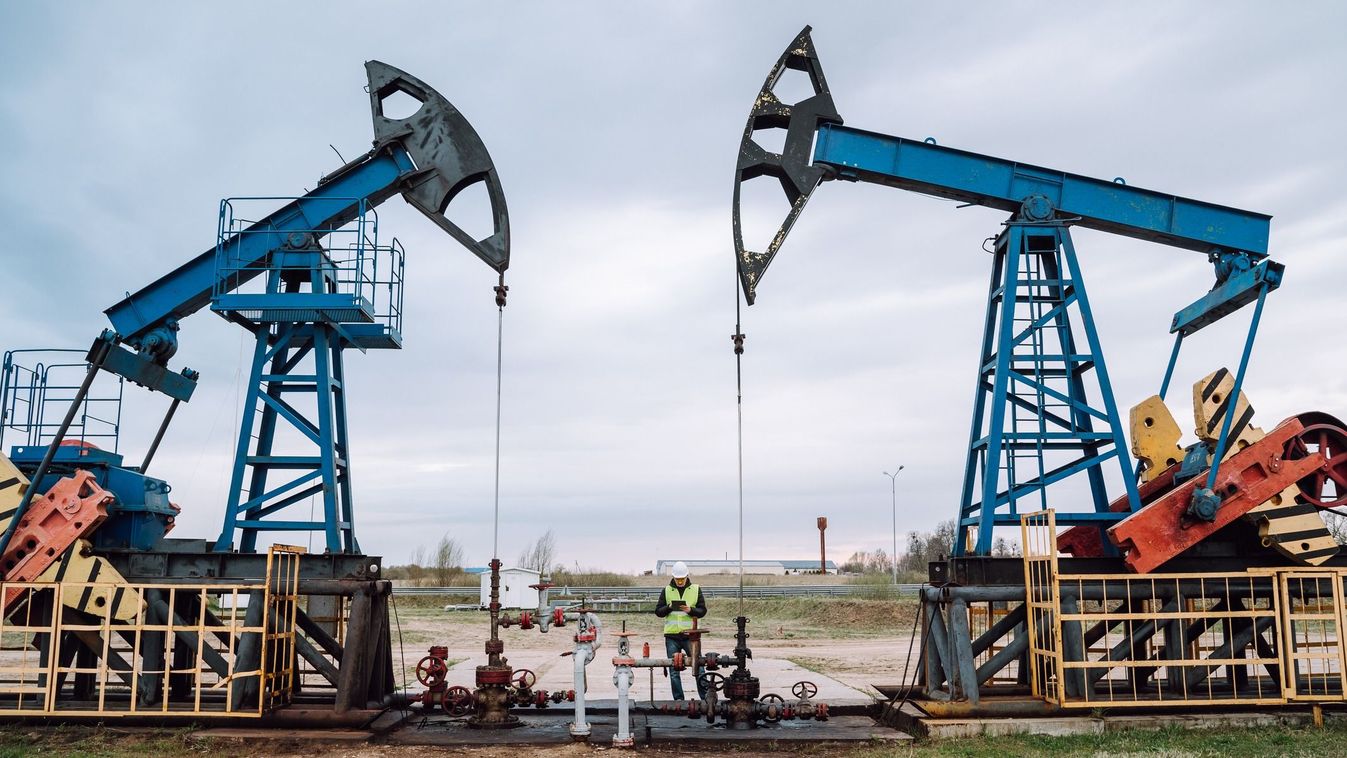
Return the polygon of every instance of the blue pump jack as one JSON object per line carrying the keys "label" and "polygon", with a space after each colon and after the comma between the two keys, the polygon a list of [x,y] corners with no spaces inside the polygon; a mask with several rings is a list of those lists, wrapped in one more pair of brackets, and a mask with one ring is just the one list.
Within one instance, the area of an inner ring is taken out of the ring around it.
{"label": "blue pump jack", "polygon": [[[1216,284],[1208,294],[1176,314],[1170,330],[1176,337],[1160,394],[1167,390],[1183,338],[1252,302],[1258,303],[1246,339],[1232,397],[1238,397],[1266,294],[1280,285],[1283,266],[1267,259],[1270,216],[1107,181],[941,146],[932,139],[914,140],[846,127],[837,112],[807,26],[779,58],[755,100],[741,142],[735,177],[733,231],[741,289],[749,306],[755,302],[758,284],[814,190],[824,181],[836,179],[882,185],[996,209],[1010,214],[993,239],[993,262],[976,377],[972,419],[958,510],[954,556],[990,555],[996,526],[1018,526],[1021,502],[1048,508],[1048,488],[1070,479],[1086,479],[1088,508],[1056,508],[1058,524],[1108,527],[1140,508],[1136,478],[1070,230],[1076,225],[1206,254],[1216,268]],[[779,183],[790,206],[783,223],[760,252],[745,247],[741,223],[741,187],[752,179]],[[783,102],[773,91],[787,69],[806,75],[813,93],[794,103]],[[1114,511],[1104,483],[1107,467],[1115,467],[1125,485],[1123,511]],[[764,148],[757,138],[783,128],[787,135],[779,153]],[[1228,414],[1214,454],[1219,462],[1233,414]],[[1210,493],[1209,510],[1219,507],[1219,494]],[[1214,483],[1218,464],[1208,474]]]}
{"label": "blue pump jack", "polygon": [[[366,62],[375,138],[373,149],[324,177],[315,189],[269,212],[253,212],[278,198],[235,198],[222,201],[216,245],[106,310],[112,329],[105,330],[85,357],[86,374],[60,424],[42,426],[41,444],[24,454],[33,484],[0,542],[1,555],[30,500],[73,453],[63,443],[100,370],[169,396],[171,404],[140,468],[128,468],[112,453],[97,456],[120,502],[137,502],[129,491],[151,479],[143,476],[179,403],[189,401],[198,379],[195,371],[171,372],[166,366],[177,350],[180,320],[206,307],[255,334],[255,345],[223,526],[214,550],[255,552],[263,532],[320,532],[329,553],[358,553],[345,400],[344,350],[397,349],[401,346],[403,251],[397,241],[380,241],[375,207],[397,193],[504,278],[509,262],[509,217],[497,171],[480,137],[457,109],[426,83],[388,64]],[[474,239],[444,214],[450,203],[463,189],[484,184],[491,206],[494,230],[485,239]],[[384,101],[400,92],[421,104],[411,117],[396,119],[385,116]],[[292,505],[321,501],[321,519],[288,517]],[[147,540],[143,532],[122,546],[141,547]],[[33,467],[33,450],[43,450]]]}

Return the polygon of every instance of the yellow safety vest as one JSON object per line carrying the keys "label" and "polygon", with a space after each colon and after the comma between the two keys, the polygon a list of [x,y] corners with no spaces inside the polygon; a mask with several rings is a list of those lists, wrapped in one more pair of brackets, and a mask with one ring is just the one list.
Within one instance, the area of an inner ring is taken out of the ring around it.
{"label": "yellow safety vest", "polygon": [[[695,607],[698,601],[700,591],[698,585],[690,583],[681,592],[671,584],[664,586],[664,599],[671,607],[679,603],[684,603],[690,608]],[[685,633],[693,628],[693,619],[688,613],[672,609],[665,620],[663,631],[664,635],[675,635]]]}

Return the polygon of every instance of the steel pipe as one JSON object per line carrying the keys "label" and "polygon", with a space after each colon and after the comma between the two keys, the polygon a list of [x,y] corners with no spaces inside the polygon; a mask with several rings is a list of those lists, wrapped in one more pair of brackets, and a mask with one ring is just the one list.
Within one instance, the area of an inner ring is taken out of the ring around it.
{"label": "steel pipe", "polygon": [[1026,588],[1022,586],[960,586],[928,587],[924,589],[923,596],[927,602],[938,603],[951,601],[956,598],[971,602],[978,601],[1024,601],[1026,596]]}
{"label": "steel pipe", "polygon": [[613,747],[632,747],[635,743],[630,731],[630,697],[629,693],[633,678],[633,672],[629,666],[618,666],[614,674],[614,680],[618,690],[618,716],[617,731],[613,738]]}
{"label": "steel pipe", "polygon": [[586,693],[585,686],[586,682],[585,667],[592,656],[592,648],[586,643],[577,643],[573,656],[573,687],[575,691],[574,708],[574,719],[569,728],[569,732],[573,739],[587,741],[591,728],[586,719]]}

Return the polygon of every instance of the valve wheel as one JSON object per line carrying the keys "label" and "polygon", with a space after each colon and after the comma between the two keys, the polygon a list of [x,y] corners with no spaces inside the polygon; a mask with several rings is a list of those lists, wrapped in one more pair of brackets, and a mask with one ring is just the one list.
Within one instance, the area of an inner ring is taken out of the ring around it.
{"label": "valve wheel", "polygon": [[[1325,465],[1314,471],[1298,482],[1303,497],[1306,502],[1321,508],[1331,508],[1347,504],[1347,431],[1335,423],[1307,423],[1304,429],[1287,444],[1287,458],[1302,458],[1312,452],[1320,452],[1326,460]],[[1313,417],[1320,417],[1324,414],[1304,414]],[[1324,417],[1322,421],[1328,421],[1332,417]]]}
{"label": "valve wheel", "polygon": [[775,693],[769,693],[761,697],[760,703],[764,706],[763,713],[763,720],[769,723],[775,723],[780,721],[784,715],[785,707],[785,701],[783,697]]}
{"label": "valve wheel", "polygon": [[723,690],[726,682],[726,677],[718,672],[713,672],[705,671],[698,675],[698,680],[707,691],[719,692]]}
{"label": "valve wheel", "polygon": [[805,680],[796,683],[792,688],[792,694],[799,699],[805,699],[813,697],[817,694],[818,688],[813,682]]}
{"label": "valve wheel", "polygon": [[424,686],[433,686],[440,683],[447,673],[447,667],[443,659],[432,656],[425,656],[418,663],[415,670],[417,680]]}
{"label": "valve wheel", "polygon": [[515,672],[514,681],[515,686],[521,689],[529,689],[536,683],[537,677],[535,673],[528,669],[520,669]]}
{"label": "valve wheel", "polygon": [[472,710],[473,698],[473,692],[460,684],[446,689],[442,697],[442,706],[447,713],[454,716],[461,716],[466,715]]}

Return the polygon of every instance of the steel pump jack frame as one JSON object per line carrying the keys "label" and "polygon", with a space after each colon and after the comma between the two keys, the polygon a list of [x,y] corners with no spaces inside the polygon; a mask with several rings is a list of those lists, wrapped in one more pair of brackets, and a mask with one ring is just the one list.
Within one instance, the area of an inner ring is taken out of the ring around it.
{"label": "steel pump jack frame", "polygon": [[[253,222],[232,223],[233,200],[223,201],[217,245],[105,310],[113,328],[103,332],[88,355],[88,377],[76,394],[65,422],[58,428],[35,482],[48,466],[98,370],[106,370],[173,399],[152,446],[157,447],[178,404],[190,400],[198,378],[195,371],[172,372],[166,367],[178,348],[179,321],[206,307],[255,333],[256,342],[223,528],[213,550],[230,551],[254,552],[261,532],[322,532],[327,553],[358,554],[350,473],[342,354],[346,348],[399,348],[401,344],[401,246],[379,244],[373,209],[397,193],[499,274],[501,287],[510,257],[508,210],[496,168],[481,138],[454,105],[421,80],[383,62],[369,61],[366,66],[375,138],[373,149],[323,178],[313,190]],[[491,205],[494,232],[478,241],[444,215],[451,201],[465,189],[483,183]],[[421,103],[410,117],[395,119],[384,114],[384,101],[400,92]],[[277,455],[277,429],[289,427],[309,449],[309,455]],[[321,497],[321,520],[285,518],[288,508]],[[353,226],[355,240],[345,249],[323,243]],[[296,395],[312,395],[316,402],[306,411],[291,400]],[[375,307],[378,288],[386,288],[384,310]],[[12,524],[18,524],[33,492],[31,488]],[[371,272],[380,255],[391,258],[378,273]],[[0,551],[12,536],[13,528],[0,536]],[[262,289],[243,287],[257,278]],[[304,358],[313,365],[301,371]]]}
{"label": "steel pump jack frame", "polygon": [[[1046,509],[1048,487],[1083,476],[1089,485],[1089,509],[1056,508],[1058,524],[1107,528],[1141,507],[1137,482],[1070,230],[1075,225],[1204,253],[1215,265],[1217,281],[1210,293],[1176,314],[1171,330],[1177,337],[1164,385],[1168,385],[1182,338],[1257,300],[1236,385],[1242,381],[1265,294],[1280,285],[1283,266],[1267,259],[1270,216],[1093,178],[940,146],[932,139],[912,140],[845,127],[838,115],[807,26],[778,59],[755,100],[740,143],[733,200],[733,232],[740,282],[746,302],[752,306],[762,277],[817,186],[829,178],[878,184],[1005,211],[1010,214],[996,237],[965,469],[959,504],[954,556],[991,554],[995,526],[1018,526],[1021,501]],[[782,224],[760,252],[745,246],[741,221],[742,186],[751,180],[776,179],[789,206]],[[784,103],[773,90],[790,69],[806,75],[814,93],[795,103]],[[1127,510],[1111,512],[1104,476],[1111,465],[1123,476]],[[782,152],[767,150],[756,139],[766,130],[786,129]]]}

